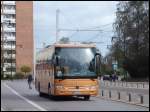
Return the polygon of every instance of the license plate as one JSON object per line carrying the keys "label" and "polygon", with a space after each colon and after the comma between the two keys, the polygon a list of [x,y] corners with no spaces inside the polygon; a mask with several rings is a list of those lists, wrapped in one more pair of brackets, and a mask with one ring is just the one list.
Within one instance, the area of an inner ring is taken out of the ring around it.
{"label": "license plate", "polygon": [[81,92],[77,91],[73,93],[75,95],[79,95],[80,93]]}

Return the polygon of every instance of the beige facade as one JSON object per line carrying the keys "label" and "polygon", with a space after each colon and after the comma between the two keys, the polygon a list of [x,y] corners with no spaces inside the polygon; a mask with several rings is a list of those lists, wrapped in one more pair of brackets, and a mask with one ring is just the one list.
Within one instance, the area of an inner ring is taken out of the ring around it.
{"label": "beige facade", "polygon": [[33,2],[29,1],[17,1],[16,4],[16,70],[19,71],[21,66],[23,65],[27,65],[31,67],[32,69],[33,67]]}

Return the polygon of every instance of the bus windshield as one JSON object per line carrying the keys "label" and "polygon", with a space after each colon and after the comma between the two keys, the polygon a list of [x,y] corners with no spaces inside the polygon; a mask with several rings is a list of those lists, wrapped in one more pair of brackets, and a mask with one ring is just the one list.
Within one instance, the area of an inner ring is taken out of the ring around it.
{"label": "bus windshield", "polygon": [[57,73],[56,76],[57,77],[74,77],[72,78],[79,77],[96,77],[96,74],[94,68],[95,68],[94,65],[95,67],[94,61],[94,57],[96,52],[96,48],[63,48],[57,47],[55,51],[55,53],[58,57],[59,55],[60,64],[60,68],[61,66],[64,70],[65,71],[61,73]]}

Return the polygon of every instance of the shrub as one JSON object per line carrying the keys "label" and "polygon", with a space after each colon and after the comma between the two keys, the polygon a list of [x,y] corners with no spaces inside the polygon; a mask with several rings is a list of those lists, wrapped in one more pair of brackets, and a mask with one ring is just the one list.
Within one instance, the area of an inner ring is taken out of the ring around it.
{"label": "shrub", "polygon": [[4,79],[4,75],[2,73],[1,75],[1,79]]}
{"label": "shrub", "polygon": [[24,74],[22,72],[18,72],[14,75],[14,79],[21,79],[25,78]]}
{"label": "shrub", "polygon": [[21,68],[21,72],[24,72],[26,76],[26,72],[27,73],[31,72],[31,68],[29,66],[23,65]]}
{"label": "shrub", "polygon": [[9,74],[4,75],[7,76],[3,79],[12,79],[13,77]]}

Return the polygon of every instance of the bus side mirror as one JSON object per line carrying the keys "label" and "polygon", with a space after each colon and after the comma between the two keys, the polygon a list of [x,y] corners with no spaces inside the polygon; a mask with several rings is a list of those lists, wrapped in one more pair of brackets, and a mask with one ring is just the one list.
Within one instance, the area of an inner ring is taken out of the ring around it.
{"label": "bus side mirror", "polygon": [[100,54],[96,54],[95,57],[95,71],[97,75],[100,73],[100,69],[101,61],[101,55]]}
{"label": "bus side mirror", "polygon": [[58,66],[60,65],[60,57],[59,56],[55,56],[55,65]]}

